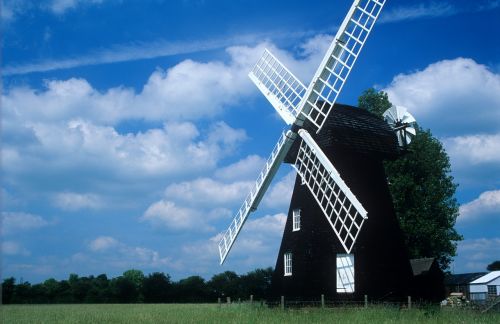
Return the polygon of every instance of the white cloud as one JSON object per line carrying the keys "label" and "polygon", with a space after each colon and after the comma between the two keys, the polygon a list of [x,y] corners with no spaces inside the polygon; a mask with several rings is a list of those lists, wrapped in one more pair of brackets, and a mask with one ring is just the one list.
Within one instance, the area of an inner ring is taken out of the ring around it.
{"label": "white cloud", "polygon": [[383,11],[383,12],[379,20],[380,23],[389,23],[409,20],[413,20],[423,18],[433,18],[453,15],[458,13],[458,9],[448,3],[440,2],[432,2],[427,4],[423,3],[413,5],[409,6],[400,6],[388,11]]}
{"label": "white cloud", "polygon": [[219,179],[227,181],[244,180],[252,180],[257,178],[259,173],[265,164],[266,160],[260,156],[254,155],[250,155],[245,158],[225,167],[219,168],[215,173],[215,177]]}
{"label": "white cloud", "polygon": [[7,24],[11,22],[17,18],[17,16],[21,15],[27,11],[32,9],[34,5],[30,1],[24,0],[4,0],[1,4],[1,20],[2,24]]}
{"label": "white cloud", "polygon": [[90,242],[89,245],[90,250],[97,252],[100,251],[105,251],[115,247],[119,245],[118,241],[112,237],[108,236],[100,236]]}
{"label": "white cloud", "polygon": [[178,231],[188,230],[193,231],[211,231],[215,228],[207,224],[206,213],[202,210],[178,206],[175,202],[166,200],[162,200],[158,201],[149,206],[140,219],[147,222],[151,223],[153,226]]}
{"label": "white cloud", "polygon": [[295,181],[296,175],[296,171],[292,170],[270,188],[264,197],[263,204],[268,207],[274,208],[287,209],[290,203]]}
{"label": "white cloud", "polygon": [[423,70],[407,74],[401,74],[395,77],[390,85],[384,89],[388,94],[390,99],[393,104],[405,106],[416,118],[418,123],[425,128],[429,128],[439,136],[446,134],[446,136],[462,136],[467,134],[488,133],[495,133],[500,131],[500,75],[493,72],[483,65],[476,63],[473,59],[459,58],[452,60],[444,60],[430,65]]}
{"label": "white cloud", "polygon": [[245,231],[252,235],[256,234],[263,235],[270,235],[275,237],[282,235],[286,221],[287,216],[283,213],[279,213],[274,215],[267,215],[260,218],[249,220],[245,227]]}
{"label": "white cloud", "polygon": [[74,9],[79,6],[84,5],[91,5],[100,4],[104,2],[106,0],[51,0],[49,4],[48,5],[49,10],[51,10],[54,14],[58,14],[59,15],[64,13],[69,10]]}
{"label": "white cloud", "polygon": [[64,192],[55,195],[54,200],[54,204],[59,208],[68,211],[75,211],[83,209],[97,209],[102,207],[102,202],[101,198],[94,194],[88,194],[90,193],[82,194],[70,192]]}
{"label": "white cloud", "polygon": [[142,90],[137,93],[132,89],[121,87],[112,88],[102,92],[94,88],[85,79],[52,80],[46,81],[44,90],[38,90],[27,87],[14,87],[6,90],[1,99],[8,117],[35,122],[69,120],[77,118],[89,119],[95,122],[115,124],[123,120],[135,119],[158,120],[193,120],[216,116],[229,106],[235,105],[244,97],[256,93],[247,76],[247,72],[263,51],[264,44],[254,47],[235,47],[227,49],[230,59],[228,63],[216,61],[203,63],[190,60],[186,60],[166,70],[159,69],[152,73]]}
{"label": "white cloud", "polygon": [[[193,123],[168,123],[161,129],[151,129],[142,133],[121,135],[112,127],[99,126],[82,120],[74,120],[64,124],[35,124],[31,126],[35,139],[28,146],[5,142],[3,149],[3,166],[7,177],[13,182],[21,180],[28,181],[32,178],[49,181],[54,177],[66,179],[69,187],[75,185],[74,190],[86,190],[82,188],[77,188],[76,184],[83,182],[94,190],[94,186],[88,185],[107,179],[116,181],[137,183],[141,181],[146,181],[152,177],[159,177],[186,175],[214,169],[219,160],[230,154],[246,137],[244,130],[236,130],[221,122],[213,125],[203,136]],[[77,209],[85,207],[97,208],[100,204],[99,192],[92,195],[75,194],[71,192],[67,194],[59,194],[55,203],[60,207]]]}
{"label": "white cloud", "polygon": [[481,164],[488,163],[500,165],[500,133],[491,135],[483,134],[464,136],[451,137],[443,139],[443,143],[447,151],[452,157],[455,166],[474,167]]}
{"label": "white cloud", "polygon": [[[250,217],[243,227],[223,267],[218,272],[228,270],[243,272],[252,270],[258,267],[265,267],[274,266],[284,228],[286,221],[286,215],[281,213],[273,215],[267,215],[260,218],[253,219]],[[222,232],[205,240],[186,244],[182,246],[183,260],[187,267],[191,269],[193,273],[204,274],[209,274],[213,268],[213,264],[218,262],[218,244],[222,236]]]}
{"label": "white cloud", "polygon": [[476,1],[468,3],[454,3],[452,4],[448,2],[438,1],[432,1],[425,3],[413,4],[409,6],[400,6],[393,9],[383,11],[378,23],[391,23],[419,19],[444,17],[472,12],[477,12],[493,10],[500,6],[500,1],[496,0],[484,0],[482,1]]}
{"label": "white cloud", "polygon": [[49,222],[48,222],[40,216],[22,212],[2,212],[2,231],[4,235],[11,234],[23,231],[31,230],[43,227],[49,225]]}
{"label": "white cloud", "polygon": [[457,257],[455,257],[454,266],[454,272],[458,273],[463,272],[473,272],[486,271],[487,265],[496,260],[500,260],[500,238],[482,238],[465,240],[458,243],[457,250]]}
{"label": "white cloud", "polygon": [[225,205],[243,202],[243,200],[249,193],[252,185],[254,185],[254,181],[239,181],[231,183],[224,183],[208,178],[201,178],[195,180],[172,184],[167,187],[165,191],[165,196],[174,200],[189,204],[195,204],[199,206],[216,206]]}
{"label": "white cloud", "polygon": [[1,243],[2,247],[2,253],[5,255],[13,256],[15,255],[19,255],[26,256],[30,255],[30,252],[25,248],[18,243],[13,241],[4,241]]}
{"label": "white cloud", "polygon": [[460,216],[458,219],[459,222],[472,221],[478,221],[476,220],[492,217],[496,217],[497,220],[500,220],[500,190],[494,190],[492,191],[488,191],[481,193],[478,198],[461,206],[460,207]]}
{"label": "white cloud", "polygon": [[84,251],[75,253],[69,259],[64,261],[62,266],[66,268],[70,268],[78,266],[82,266],[93,271],[101,271],[104,264],[106,268],[117,269],[123,271],[127,269],[136,268],[144,270],[152,269],[158,271],[168,271],[174,269],[178,269],[182,264],[178,261],[174,261],[171,257],[163,256],[157,251],[149,248],[138,246],[129,245],[115,238],[108,236],[101,236],[92,240],[88,245],[89,253]]}

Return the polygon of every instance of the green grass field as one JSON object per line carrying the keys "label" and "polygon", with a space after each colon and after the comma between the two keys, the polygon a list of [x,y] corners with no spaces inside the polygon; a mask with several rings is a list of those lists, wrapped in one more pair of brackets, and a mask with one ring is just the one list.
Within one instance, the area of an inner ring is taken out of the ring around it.
{"label": "green grass field", "polygon": [[101,305],[77,304],[79,305],[1,305],[1,322],[6,324],[11,323],[309,323],[455,323],[500,323],[500,313],[482,314],[471,310],[449,309],[427,311],[422,309],[402,310],[395,308],[371,307],[366,309],[360,308],[343,309],[339,308],[328,308],[324,309],[316,308],[288,309],[284,311],[278,308],[272,309],[258,306],[252,307],[247,304],[222,305],[219,309],[218,305],[208,304],[123,304]]}

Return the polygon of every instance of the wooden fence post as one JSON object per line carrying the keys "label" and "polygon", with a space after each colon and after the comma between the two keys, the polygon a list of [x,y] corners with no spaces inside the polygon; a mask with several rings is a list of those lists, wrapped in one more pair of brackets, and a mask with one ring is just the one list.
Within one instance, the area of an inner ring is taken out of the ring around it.
{"label": "wooden fence post", "polygon": [[411,309],[412,305],[411,296],[408,296],[408,309]]}
{"label": "wooden fence post", "polygon": [[219,309],[221,306],[221,299],[222,298],[218,297],[218,303]]}
{"label": "wooden fence post", "polygon": [[325,303],[324,294],[321,294],[321,307],[324,308],[325,307]]}
{"label": "wooden fence post", "polygon": [[368,296],[366,295],[364,295],[364,307],[367,308],[368,308]]}
{"label": "wooden fence post", "polygon": [[231,297],[228,297],[226,298],[227,304],[231,304]]}
{"label": "wooden fence post", "polygon": [[285,307],[284,300],[284,296],[281,296],[281,308],[283,311]]}
{"label": "wooden fence post", "polygon": [[253,295],[250,295],[250,304],[253,305]]}

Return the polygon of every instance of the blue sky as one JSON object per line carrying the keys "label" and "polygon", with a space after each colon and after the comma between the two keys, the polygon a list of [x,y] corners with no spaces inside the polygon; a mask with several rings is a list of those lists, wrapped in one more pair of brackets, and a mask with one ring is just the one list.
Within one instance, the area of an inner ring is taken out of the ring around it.
{"label": "blue sky", "polygon": [[[283,166],[257,212],[250,217],[224,266],[219,266],[216,244],[220,232],[225,230],[252,185],[285,125],[246,75],[266,47],[280,59],[307,85],[352,1],[311,1],[109,0],[48,0],[44,1],[4,0],[2,10],[3,49],[2,54],[2,274],[36,282],[52,277],[63,280],[69,273],[118,275],[129,268],[170,273],[175,280],[194,274],[206,277],[229,269],[242,273],[258,267],[274,266],[295,175],[289,165]],[[461,205],[457,229],[464,237],[451,270],[458,272],[483,271],[489,262],[500,259],[500,15],[500,1],[388,1],[338,101],[354,105],[362,91],[372,86],[388,92],[392,103],[406,106],[424,128],[428,128],[441,140],[451,158],[453,174],[459,186],[456,196]]]}

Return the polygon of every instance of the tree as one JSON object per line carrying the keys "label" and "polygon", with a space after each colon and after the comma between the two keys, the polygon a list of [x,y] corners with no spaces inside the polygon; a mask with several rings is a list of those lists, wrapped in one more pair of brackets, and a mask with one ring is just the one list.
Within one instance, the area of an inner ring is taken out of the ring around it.
{"label": "tree", "polygon": [[208,283],[210,289],[213,296],[218,297],[227,297],[236,298],[240,296],[240,278],[235,272],[231,271],[224,271],[226,272],[214,275]]}
{"label": "tree", "polygon": [[129,278],[124,276],[120,276],[120,277],[113,279],[111,283],[114,289],[113,289],[116,299],[120,303],[132,303],[137,302],[139,296],[139,292],[136,287],[136,284]]}
{"label": "tree", "polygon": [[268,296],[271,283],[271,279],[274,271],[271,267],[264,269],[256,269],[247,273],[247,274],[240,277],[240,290],[244,298],[248,298],[248,296],[253,295],[257,299],[263,299]]}
{"label": "tree", "polygon": [[9,304],[12,302],[12,298],[14,293],[15,285],[15,278],[11,277],[9,278],[5,278],[1,286],[2,296],[2,303],[5,304]]}
{"label": "tree", "polygon": [[500,270],[500,260],[496,260],[498,261],[495,261],[488,265],[487,268],[488,271],[496,271]]}
{"label": "tree", "polygon": [[206,280],[199,276],[191,276],[181,280],[174,285],[175,289],[175,296],[176,302],[197,302],[206,301],[208,296],[208,290],[205,281]]}
{"label": "tree", "polygon": [[[397,217],[405,236],[405,241],[411,258],[435,257],[443,270],[447,269],[452,259],[456,254],[456,242],[463,239],[456,231],[454,227],[458,214],[459,206],[454,196],[457,185],[453,182],[453,178],[450,174],[451,170],[449,158],[439,140],[432,136],[430,130],[425,130],[417,126],[417,134],[402,155],[393,161],[385,161],[385,169]],[[382,118],[382,113],[392,106],[386,93],[369,89],[360,96],[358,103],[360,108],[366,109]]]}
{"label": "tree", "polygon": [[169,276],[159,272],[156,272],[149,275],[144,279],[142,289],[142,293],[144,298],[144,302],[149,303],[164,303],[170,301],[172,290],[172,284]]}

